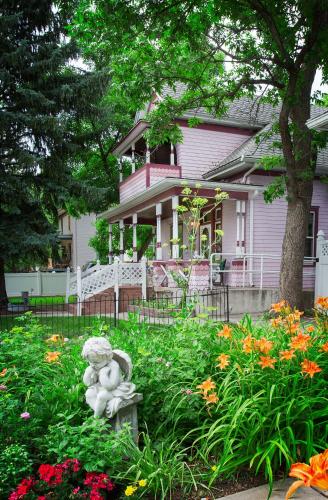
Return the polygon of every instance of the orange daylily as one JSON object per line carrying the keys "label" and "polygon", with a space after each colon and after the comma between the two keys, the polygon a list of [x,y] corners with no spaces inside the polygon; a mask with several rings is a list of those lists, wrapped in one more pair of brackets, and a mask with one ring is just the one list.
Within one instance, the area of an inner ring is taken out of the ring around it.
{"label": "orange daylily", "polygon": [[308,348],[310,344],[311,338],[311,336],[307,334],[301,332],[291,339],[290,345],[292,349],[301,351],[305,352]]}
{"label": "orange daylily", "polygon": [[304,359],[304,360],[301,364],[302,369],[302,373],[305,373],[309,375],[311,379],[315,375],[313,374],[321,372],[322,370],[317,363]]}
{"label": "orange daylily", "polygon": [[202,389],[200,390],[204,392],[205,396],[210,390],[215,389],[216,385],[211,379],[210,377],[201,384],[197,386],[197,388]]}
{"label": "orange daylily", "polygon": [[262,369],[266,368],[270,368],[274,369],[274,365],[277,361],[276,359],[269,356],[260,356],[260,360],[258,363],[262,368]]}
{"label": "orange daylily", "polygon": [[283,301],[276,303],[271,305],[271,311],[274,312],[281,312],[281,310],[287,306],[287,302],[283,300]]}
{"label": "orange daylily", "polygon": [[311,333],[315,331],[315,329],[314,325],[310,325],[306,327],[306,331],[310,333]]}
{"label": "orange daylily", "polygon": [[292,465],[289,475],[300,480],[294,482],[289,489],[284,500],[288,500],[295,492],[299,488],[304,486],[307,487],[315,487],[324,490],[328,490],[328,449],[321,453],[310,458],[310,465],[303,463],[296,463]]}
{"label": "orange daylily", "polygon": [[280,352],[280,360],[284,360],[288,361],[295,357],[294,350],[285,350]]}
{"label": "orange daylily", "polygon": [[6,374],[8,369],[6,368],[4,368],[0,373],[0,377],[4,377]]}
{"label": "orange daylily", "polygon": [[242,340],[243,347],[243,351],[246,353],[251,353],[252,351],[253,337],[252,337],[249,335],[245,337],[246,338]]}
{"label": "orange daylily", "polygon": [[48,362],[56,362],[61,354],[60,352],[56,351],[51,351],[46,353],[45,360]]}
{"label": "orange daylily", "polygon": [[268,354],[273,347],[274,343],[273,342],[268,340],[264,337],[263,337],[260,339],[255,341],[255,348],[257,349],[264,354]]}
{"label": "orange daylily", "polygon": [[328,352],[328,342],[324,343],[321,347],[321,350],[325,352]]}
{"label": "orange daylily", "polygon": [[53,342],[55,343],[61,341],[62,339],[61,335],[57,334],[55,334],[53,335],[45,341],[49,342]]}
{"label": "orange daylily", "polygon": [[291,324],[287,324],[287,328],[290,334],[295,334],[299,332],[300,327],[300,323],[293,323]]}
{"label": "orange daylily", "polygon": [[229,338],[233,337],[232,336],[232,328],[227,325],[224,325],[222,329],[217,334],[218,337]]}
{"label": "orange daylily", "polygon": [[230,363],[229,358],[230,360],[230,356],[225,354],[220,354],[217,358],[217,359],[219,362],[219,364],[217,366],[221,369],[223,369],[227,367]]}
{"label": "orange daylily", "polygon": [[270,322],[272,326],[272,327],[277,328],[282,325],[282,321],[283,321],[281,317],[280,316],[276,318],[270,320]]}
{"label": "orange daylily", "polygon": [[315,305],[321,307],[319,308],[328,309],[328,297],[318,297],[315,303]]}
{"label": "orange daylily", "polygon": [[219,399],[216,393],[214,392],[212,393],[207,395],[206,393],[204,396],[204,400],[205,398],[206,402],[210,404],[217,403]]}

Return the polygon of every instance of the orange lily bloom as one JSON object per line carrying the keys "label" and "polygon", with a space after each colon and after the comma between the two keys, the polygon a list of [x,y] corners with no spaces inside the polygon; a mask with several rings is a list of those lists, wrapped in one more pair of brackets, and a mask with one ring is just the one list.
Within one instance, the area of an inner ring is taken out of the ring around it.
{"label": "orange lily bloom", "polygon": [[315,375],[313,374],[321,372],[322,370],[317,363],[304,359],[304,360],[301,364],[302,369],[302,373],[305,373],[309,375],[311,379]]}
{"label": "orange lily bloom", "polygon": [[228,339],[232,337],[232,328],[227,325],[224,325],[222,330],[217,333],[218,338],[219,337],[228,338]]}
{"label": "orange lily bloom", "polygon": [[272,319],[270,321],[272,327],[277,328],[282,325],[282,319],[279,315],[279,317]]}
{"label": "orange lily bloom", "polygon": [[4,368],[0,373],[0,377],[4,377],[5,376],[7,372],[7,368]]}
{"label": "orange lily bloom", "polygon": [[318,297],[315,303],[316,306],[318,306],[323,309],[328,309],[328,297]]}
{"label": "orange lily bloom", "polygon": [[212,404],[217,403],[219,399],[216,393],[214,391],[213,393],[204,395],[204,399],[205,399],[207,403]]}
{"label": "orange lily bloom", "polygon": [[274,312],[281,312],[281,310],[287,306],[287,302],[286,301],[282,301],[271,305],[271,311]]}
{"label": "orange lily bloom", "polygon": [[264,337],[263,337],[260,339],[255,341],[255,348],[257,349],[264,354],[268,354],[273,347],[274,343],[273,342],[268,340]]}
{"label": "orange lily bloom", "polygon": [[280,360],[284,360],[288,361],[295,357],[294,351],[292,350],[285,350],[280,352]]}
{"label": "orange lily bloom", "polygon": [[50,342],[54,342],[54,343],[58,342],[63,339],[62,338],[61,335],[57,334],[55,334],[53,335],[45,341]]}
{"label": "orange lily bloom", "polygon": [[246,336],[244,340],[242,340],[243,347],[243,351],[246,353],[251,353],[252,351],[253,337],[252,338],[249,334],[248,336]]}
{"label": "orange lily bloom", "polygon": [[293,337],[290,343],[290,345],[292,349],[301,351],[305,352],[308,348],[310,344],[311,336],[307,334],[300,332],[297,336]]}
{"label": "orange lily bloom", "polygon": [[45,360],[48,362],[56,362],[61,354],[60,352],[56,351],[51,351],[46,353]]}
{"label": "orange lily bloom", "polygon": [[276,359],[269,356],[260,356],[260,361],[257,363],[263,368],[261,369],[267,368],[275,369],[274,365],[277,361]]}
{"label": "orange lily bloom", "polygon": [[314,332],[315,330],[315,329],[314,325],[308,325],[310,326],[306,327],[306,331],[310,333]]}
{"label": "orange lily bloom", "polygon": [[294,482],[289,489],[286,495],[286,500],[288,500],[295,492],[299,488],[304,486],[308,487],[312,486],[322,490],[328,489],[328,450],[322,453],[311,457],[310,461],[310,465],[303,463],[296,463],[292,465],[289,475],[300,480]]}
{"label": "orange lily bloom", "polygon": [[215,389],[216,385],[211,379],[212,378],[209,378],[201,384],[197,386],[197,388],[202,389],[200,390],[204,392],[205,396],[210,390]]}
{"label": "orange lily bloom", "polygon": [[217,366],[221,369],[223,369],[227,367],[230,363],[229,358],[230,360],[230,356],[225,354],[220,354],[217,358],[217,359],[219,362],[219,364]]}
{"label": "orange lily bloom", "polygon": [[328,352],[328,342],[324,343],[321,347],[321,350],[325,352]]}

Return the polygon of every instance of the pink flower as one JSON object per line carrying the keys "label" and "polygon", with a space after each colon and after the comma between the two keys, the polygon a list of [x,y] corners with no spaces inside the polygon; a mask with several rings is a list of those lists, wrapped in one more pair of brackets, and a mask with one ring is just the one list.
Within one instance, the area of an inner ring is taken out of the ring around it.
{"label": "pink flower", "polygon": [[0,391],[4,391],[7,390],[7,386],[2,384],[0,386]]}
{"label": "pink flower", "polygon": [[194,392],[190,389],[188,389],[184,392],[188,395],[190,395]]}
{"label": "pink flower", "polygon": [[21,413],[20,417],[25,420],[29,419],[31,416],[29,412],[24,412],[22,413]]}

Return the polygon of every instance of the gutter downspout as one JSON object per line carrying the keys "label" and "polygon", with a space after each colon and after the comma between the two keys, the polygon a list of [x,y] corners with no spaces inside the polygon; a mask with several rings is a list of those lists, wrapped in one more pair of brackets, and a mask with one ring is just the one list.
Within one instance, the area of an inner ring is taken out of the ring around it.
{"label": "gutter downspout", "polygon": [[249,254],[250,252],[249,267],[250,272],[249,275],[249,283],[252,288],[254,286],[253,277],[253,272],[254,260],[253,256],[254,250],[254,198],[258,195],[258,191],[253,192],[255,193],[251,193],[249,200],[249,212],[250,216],[249,225]]}
{"label": "gutter downspout", "polygon": [[[253,171],[257,169],[257,165],[255,163],[244,175],[241,182],[242,184],[246,184],[249,176]],[[241,161],[245,160],[244,159],[244,154],[241,158]]]}

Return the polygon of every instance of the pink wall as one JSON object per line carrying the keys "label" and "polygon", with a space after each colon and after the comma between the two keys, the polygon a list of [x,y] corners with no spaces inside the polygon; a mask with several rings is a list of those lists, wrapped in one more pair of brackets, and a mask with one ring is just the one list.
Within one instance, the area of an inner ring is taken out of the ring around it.
{"label": "pink wall", "polygon": [[203,174],[212,168],[245,141],[246,141],[253,132],[227,127],[199,128],[201,127],[191,128],[182,125],[181,129],[183,134],[183,143],[177,145],[177,162],[182,168],[182,172],[181,176],[184,178],[197,179],[202,178]]}
{"label": "pink wall", "polygon": [[163,166],[156,166],[156,164],[152,165],[151,165],[150,169],[149,180],[149,185],[151,186],[156,183],[165,178],[170,177],[179,178],[180,176],[180,168],[178,167],[171,166],[167,165],[167,167]]}
{"label": "pink wall", "polygon": [[[257,196],[254,201],[254,254],[261,253],[276,255],[281,255],[287,209],[287,202],[283,199],[276,200],[271,204],[265,204],[262,194]],[[318,229],[321,229],[328,233],[328,186],[323,184],[315,180],[312,206],[319,206],[319,214]],[[274,261],[264,261],[265,269],[278,272],[270,277],[266,276],[264,286],[278,286],[279,278],[280,259]],[[314,288],[314,267],[304,266],[304,288]],[[266,185],[272,181],[269,176],[251,175],[250,182],[255,184]],[[259,278],[254,276],[255,285],[259,283]],[[249,209],[247,212],[248,229],[249,227]],[[259,261],[255,260],[254,266],[259,267]]]}
{"label": "pink wall", "polygon": [[127,178],[120,186],[120,203],[122,203],[128,199],[142,192],[146,189],[146,170],[142,169],[133,174],[132,178]]}

